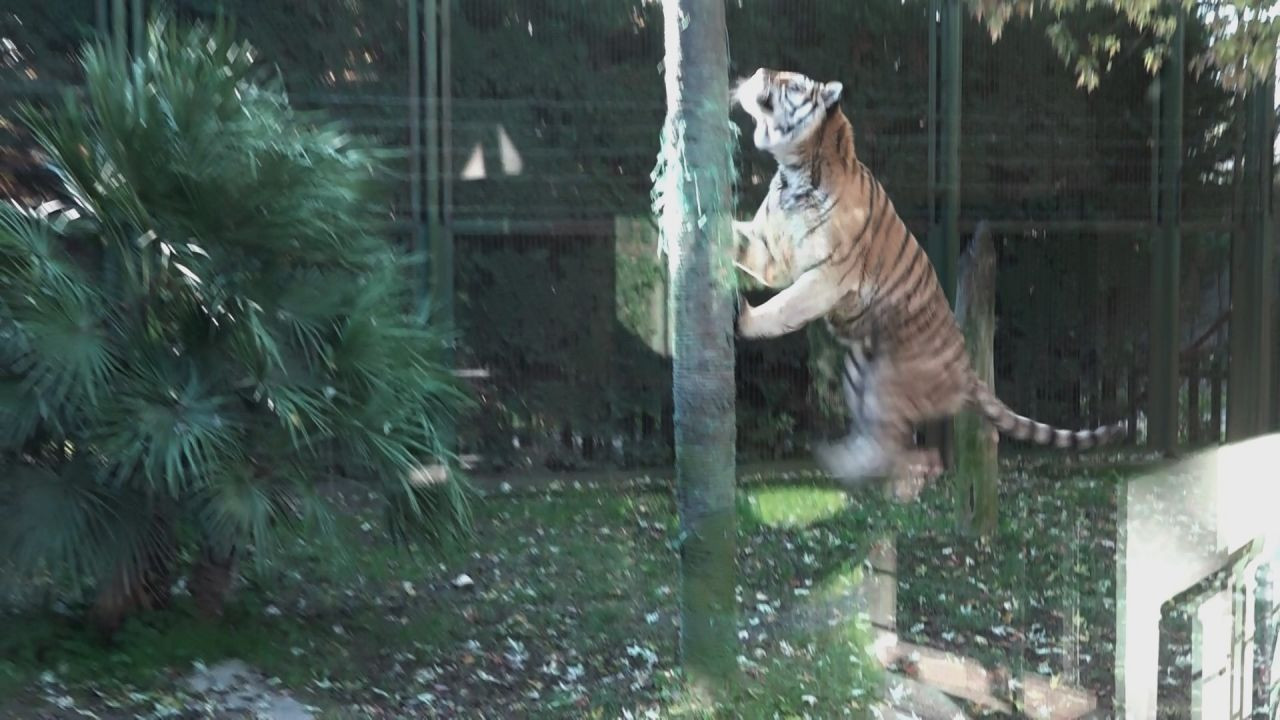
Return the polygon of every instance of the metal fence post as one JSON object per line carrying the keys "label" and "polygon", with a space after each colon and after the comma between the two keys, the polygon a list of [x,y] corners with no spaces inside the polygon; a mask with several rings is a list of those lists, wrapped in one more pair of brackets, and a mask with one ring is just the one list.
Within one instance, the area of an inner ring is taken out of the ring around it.
{"label": "metal fence post", "polygon": [[938,39],[939,35],[938,21],[940,17],[942,0],[931,0],[929,5],[928,28],[928,99],[926,132],[927,136],[927,196],[928,206],[927,249],[932,252],[932,243],[938,232],[938,137],[939,83],[938,79],[939,59]]}
{"label": "metal fence post", "polygon": [[451,10],[452,0],[439,0],[439,31],[436,37],[439,44],[439,78],[437,88],[439,100],[438,116],[440,125],[438,147],[440,167],[440,193],[432,249],[433,305],[441,322],[451,327],[454,323],[454,239],[452,227],[452,118]]}
{"label": "metal fence post", "polygon": [[1275,239],[1271,236],[1273,142],[1276,135],[1273,117],[1274,95],[1274,74],[1250,89],[1246,102],[1246,137],[1244,170],[1243,217],[1238,219],[1232,241],[1230,286],[1232,314],[1230,318],[1227,441],[1236,441],[1266,432],[1271,425],[1272,393],[1271,364],[1273,321]]}
{"label": "metal fence post", "polygon": [[946,0],[942,17],[941,110],[941,151],[940,155],[942,190],[941,231],[934,249],[935,260],[941,268],[940,274],[944,290],[951,305],[955,306],[958,255],[960,244],[959,230],[961,177],[960,156],[962,101],[962,31],[963,11],[959,0]]}
{"label": "metal fence post", "polygon": [[411,0],[407,3],[408,61],[408,101],[407,106],[409,134],[410,220],[412,233],[410,248],[416,259],[413,280],[415,299],[419,311],[425,309],[429,290],[426,221],[424,216],[425,180],[423,137],[423,127],[425,100],[423,89],[423,9],[422,0]]}
{"label": "metal fence post", "polygon": [[[424,198],[425,224],[418,224],[419,232],[426,232],[423,248],[427,250],[428,261],[424,301],[429,302],[433,320],[452,331],[455,325],[454,308],[454,268],[453,233],[449,223],[451,219],[450,156],[451,69],[449,36],[451,0],[424,0],[424,31],[423,95],[425,136],[423,141],[425,159]],[[449,426],[441,432],[448,451],[456,451],[456,428]],[[457,361],[451,347],[444,360],[451,365]]]}
{"label": "metal fence post", "polygon": [[449,131],[448,113],[451,105],[448,101],[451,68],[449,61],[449,0],[425,0],[425,81],[424,96],[426,108],[425,123],[425,218],[428,237],[431,308],[437,319],[451,325],[453,321],[453,236],[448,224],[451,193],[448,187]]}
{"label": "metal fence post", "polygon": [[110,33],[110,8],[108,0],[95,0],[95,28],[100,34],[105,35]]}
{"label": "metal fence post", "polygon": [[128,35],[127,28],[127,0],[112,0],[109,18],[111,38],[117,54],[117,61],[122,65],[126,64],[128,55],[127,42]]}
{"label": "metal fence post", "polygon": [[954,307],[956,291],[956,266],[959,254],[960,168],[959,148],[961,127],[962,9],[958,0],[933,0],[933,18],[930,25],[930,55],[931,65],[930,88],[929,168],[931,221],[926,248],[948,298]]}
{"label": "metal fence post", "polygon": [[1179,277],[1181,230],[1180,224],[1182,151],[1185,13],[1179,6],[1176,27],[1169,53],[1157,79],[1154,114],[1155,136],[1152,194],[1154,231],[1152,239],[1151,318],[1149,336],[1150,373],[1149,380],[1148,442],[1153,449],[1166,454],[1173,454],[1177,449],[1179,422]]}
{"label": "metal fence post", "polygon": [[[926,248],[947,298],[954,309],[956,294],[956,269],[959,254],[960,162],[961,89],[963,8],[958,0],[933,0],[930,9],[929,158],[929,196],[930,218]],[[925,431],[927,444],[936,445],[946,468],[954,467],[953,423],[947,421],[928,424]]]}
{"label": "metal fence post", "polygon": [[145,0],[130,0],[129,30],[130,34],[130,52],[137,54],[141,53],[144,43],[145,23]]}

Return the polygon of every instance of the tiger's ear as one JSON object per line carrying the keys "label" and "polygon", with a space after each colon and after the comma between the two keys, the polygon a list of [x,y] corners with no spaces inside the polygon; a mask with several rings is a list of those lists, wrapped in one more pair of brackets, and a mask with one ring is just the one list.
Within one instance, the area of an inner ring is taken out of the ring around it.
{"label": "tiger's ear", "polygon": [[830,108],[840,101],[843,94],[843,86],[841,82],[837,81],[833,81],[824,84],[820,92],[820,97],[825,107]]}

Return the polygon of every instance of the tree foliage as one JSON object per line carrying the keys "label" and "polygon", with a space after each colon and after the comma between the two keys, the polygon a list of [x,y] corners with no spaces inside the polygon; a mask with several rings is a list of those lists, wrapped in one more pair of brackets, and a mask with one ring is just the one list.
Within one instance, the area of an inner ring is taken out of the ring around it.
{"label": "tree foliage", "polygon": [[150,23],[144,50],[126,66],[108,45],[93,43],[83,51],[84,94],[69,89],[50,107],[23,112],[64,198],[35,210],[0,205],[0,516],[0,554],[28,576],[50,571],[73,589],[91,591],[108,626],[130,611],[162,603],[179,549],[189,539],[200,549],[197,576],[209,577],[209,564],[226,570],[249,547],[266,552],[279,532],[325,516],[316,483],[339,472],[381,489],[396,539],[412,543],[466,529],[463,487],[452,479],[436,483],[414,480],[419,463],[452,461],[437,428],[468,401],[439,355],[447,340],[440,329],[415,316],[403,260],[379,233],[388,198],[379,177],[386,153],[320,118],[293,110],[281,86],[263,77],[247,44],[236,42],[226,25],[180,27],[161,16]]}
{"label": "tree foliage", "polygon": [[1256,0],[1167,1],[1159,0],[964,0],[972,13],[983,22],[994,40],[999,38],[1006,24],[1012,19],[1046,12],[1053,18],[1045,34],[1060,58],[1074,69],[1080,86],[1093,90],[1118,55],[1125,50],[1116,22],[1125,22],[1151,38],[1151,45],[1143,50],[1144,64],[1153,75],[1161,67],[1177,24],[1178,10],[1193,14],[1209,28],[1210,41],[1188,61],[1196,73],[1209,72],[1222,87],[1241,93],[1257,82],[1266,80],[1274,71],[1277,43],[1280,39],[1280,13],[1276,3]]}

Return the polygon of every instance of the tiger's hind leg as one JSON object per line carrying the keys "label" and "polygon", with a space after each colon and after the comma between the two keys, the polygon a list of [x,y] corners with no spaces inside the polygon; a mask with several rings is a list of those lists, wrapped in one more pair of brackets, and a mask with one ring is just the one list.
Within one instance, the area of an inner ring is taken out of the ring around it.
{"label": "tiger's hind leg", "polygon": [[[886,391],[892,398],[894,415],[913,424],[929,420],[951,417],[968,401],[969,389],[967,358],[962,354],[958,356],[941,353],[920,353],[912,360],[898,363],[893,367]],[[936,448],[912,447],[902,453],[894,490],[900,498],[914,498],[927,483],[943,473],[944,467],[940,453]]]}
{"label": "tiger's hind leg", "polygon": [[919,411],[912,393],[916,386],[911,373],[901,371],[873,353],[863,343],[851,347],[843,360],[841,386],[849,420],[848,435],[833,443],[819,443],[814,448],[815,459],[824,472],[850,490],[871,481],[883,482],[890,496],[904,502],[915,498],[927,482],[942,473],[941,459],[936,449],[911,447],[913,410]]}
{"label": "tiger's hind leg", "polygon": [[910,434],[905,427],[883,424],[878,424],[870,428],[862,428],[833,443],[820,444],[814,448],[815,458],[822,470],[849,491],[870,483],[880,485],[888,495],[901,502],[912,501],[937,473],[929,469],[936,463],[936,452],[932,453],[934,459],[929,459],[930,452],[908,450],[905,446]]}
{"label": "tiger's hind leg", "polygon": [[848,431],[846,436],[834,442],[816,443],[813,449],[815,459],[824,472],[850,490],[872,480],[882,480],[897,473],[908,430],[887,418],[879,384],[884,374],[877,359],[865,344],[856,344],[844,355],[841,376],[841,387],[848,418]]}
{"label": "tiger's hind leg", "polygon": [[920,475],[927,479],[935,478],[943,472],[943,466],[940,454],[936,448],[913,448],[903,452],[902,463],[904,471],[916,475]]}
{"label": "tiger's hind leg", "polygon": [[901,452],[898,465],[890,481],[889,491],[898,500],[904,502],[915,499],[929,482],[941,475],[943,468],[940,455],[936,448],[914,448]]}
{"label": "tiger's hind leg", "polygon": [[893,472],[897,464],[895,460],[895,448],[885,442],[874,433],[856,431],[835,442],[817,444],[813,449],[814,456],[824,473],[851,489],[873,480],[884,479]]}

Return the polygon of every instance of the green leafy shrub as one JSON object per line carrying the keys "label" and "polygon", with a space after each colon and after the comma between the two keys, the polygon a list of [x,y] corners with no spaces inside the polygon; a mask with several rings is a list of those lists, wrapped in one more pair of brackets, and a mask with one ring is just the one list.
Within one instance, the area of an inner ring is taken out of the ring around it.
{"label": "green leafy shrub", "polygon": [[[467,531],[466,487],[454,475],[441,428],[469,401],[442,358],[448,339],[415,308],[402,258],[382,235],[389,196],[382,182],[384,154],[364,140],[292,109],[282,88],[259,71],[250,47],[234,41],[226,25],[178,27],[163,17],[150,22],[144,49],[126,65],[108,45],[92,44],[83,52],[84,88],[43,109],[27,108],[23,114],[65,196],[36,210],[0,205],[0,518],[0,557],[20,577],[51,575],[70,591],[90,594],[96,620],[111,630],[129,613],[164,604],[180,557],[194,557],[190,585],[198,607],[219,614],[238,557],[269,549],[276,534],[325,517],[318,481],[337,475],[363,480],[382,491],[392,534],[399,541],[437,540]],[[422,473],[420,463],[444,467],[444,475]]]}

